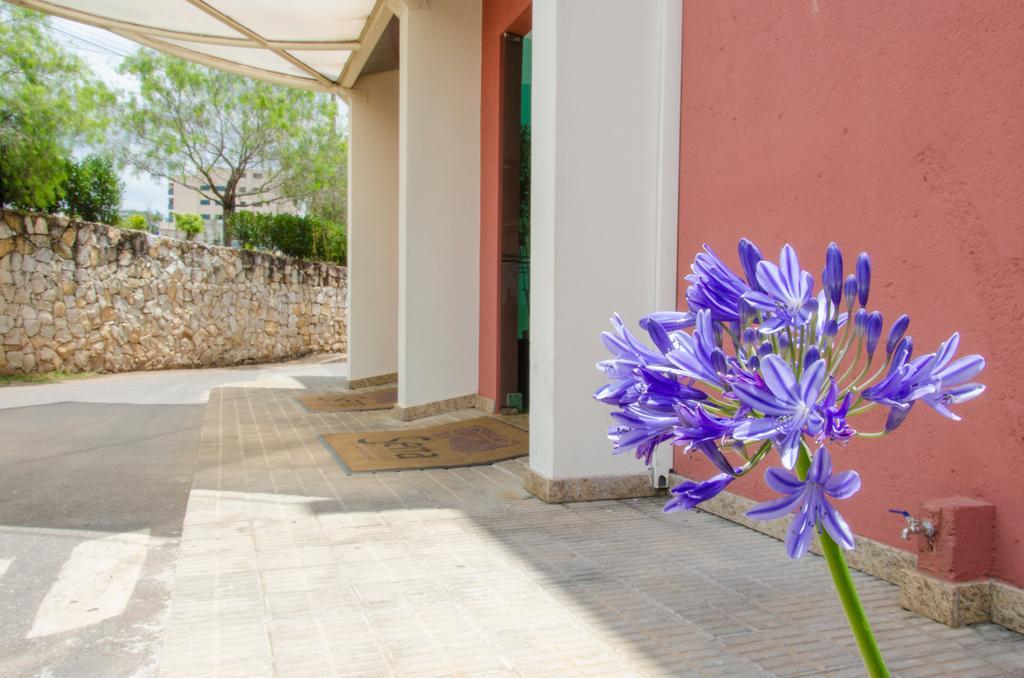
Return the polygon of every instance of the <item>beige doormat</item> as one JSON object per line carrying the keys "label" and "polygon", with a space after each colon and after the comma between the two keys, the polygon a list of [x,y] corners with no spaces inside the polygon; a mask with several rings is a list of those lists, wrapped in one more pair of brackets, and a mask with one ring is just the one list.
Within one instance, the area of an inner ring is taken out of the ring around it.
{"label": "beige doormat", "polygon": [[297,399],[308,411],[329,413],[336,412],[353,412],[391,409],[397,403],[397,388],[382,389],[362,392],[345,392],[304,396],[298,396]]}
{"label": "beige doormat", "polygon": [[528,433],[494,418],[484,416],[457,422],[428,427],[386,431],[347,433],[325,435],[320,437],[346,473],[458,467],[489,464],[526,455],[528,451]]}

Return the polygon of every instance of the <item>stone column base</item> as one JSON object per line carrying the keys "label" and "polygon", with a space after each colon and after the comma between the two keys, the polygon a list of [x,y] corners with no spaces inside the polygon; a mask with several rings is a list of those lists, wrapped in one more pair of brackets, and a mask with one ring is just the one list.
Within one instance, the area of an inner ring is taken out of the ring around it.
{"label": "stone column base", "polygon": [[523,482],[525,489],[544,501],[550,503],[558,503],[648,497],[666,494],[665,490],[652,487],[648,474],[621,476],[606,476],[560,479],[551,479],[535,471],[531,468],[527,468]]}
{"label": "stone column base", "polygon": [[397,372],[369,377],[356,379],[349,379],[348,384],[349,388],[355,390],[370,387],[397,383],[398,376]]}
{"label": "stone column base", "polygon": [[403,421],[410,421],[464,409],[478,409],[489,414],[493,412],[493,400],[473,394],[406,407],[396,405],[393,409],[394,416]]}

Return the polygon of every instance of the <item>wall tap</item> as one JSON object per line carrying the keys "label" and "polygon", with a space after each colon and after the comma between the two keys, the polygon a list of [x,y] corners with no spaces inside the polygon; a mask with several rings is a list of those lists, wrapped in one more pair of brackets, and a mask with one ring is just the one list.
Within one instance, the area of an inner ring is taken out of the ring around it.
{"label": "wall tap", "polygon": [[936,531],[935,525],[928,519],[919,520],[907,511],[899,509],[890,509],[889,511],[903,516],[907,524],[901,532],[901,538],[905,540],[909,540],[912,534],[924,534],[930,545],[935,535]]}

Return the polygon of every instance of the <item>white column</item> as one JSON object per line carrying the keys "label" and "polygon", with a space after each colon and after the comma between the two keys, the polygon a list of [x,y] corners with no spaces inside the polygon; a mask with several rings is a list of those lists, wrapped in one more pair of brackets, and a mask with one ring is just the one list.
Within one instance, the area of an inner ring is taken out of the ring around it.
{"label": "white column", "polygon": [[350,121],[349,162],[349,221],[348,244],[349,289],[348,348],[350,381],[396,373],[398,358],[398,133],[398,70],[361,77],[349,95]]}
{"label": "white column", "polygon": [[400,19],[399,187],[398,406],[407,408],[478,392],[479,291],[481,0],[431,0],[427,2],[400,1],[393,4]]}
{"label": "white column", "polygon": [[644,473],[641,465],[628,455],[613,456],[605,432],[609,424],[609,408],[590,397],[605,380],[593,365],[607,356],[598,339],[614,311],[633,327],[641,315],[674,305],[678,183],[678,140],[681,55],[681,0],[533,0],[533,90],[531,251],[531,374],[530,467],[534,473],[551,480]]}

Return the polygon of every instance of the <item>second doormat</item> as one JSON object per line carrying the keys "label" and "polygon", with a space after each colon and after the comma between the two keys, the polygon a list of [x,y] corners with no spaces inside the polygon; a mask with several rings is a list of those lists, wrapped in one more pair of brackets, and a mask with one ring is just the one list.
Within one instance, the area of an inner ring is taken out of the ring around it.
{"label": "second doormat", "polygon": [[297,397],[298,401],[308,410],[314,412],[349,412],[391,409],[397,403],[397,388],[388,388],[362,392],[346,392],[301,396]]}
{"label": "second doormat", "polygon": [[416,429],[333,434],[321,436],[323,441],[346,473],[458,467],[487,464],[526,455],[528,451],[528,433],[494,418],[484,416],[457,422]]}

